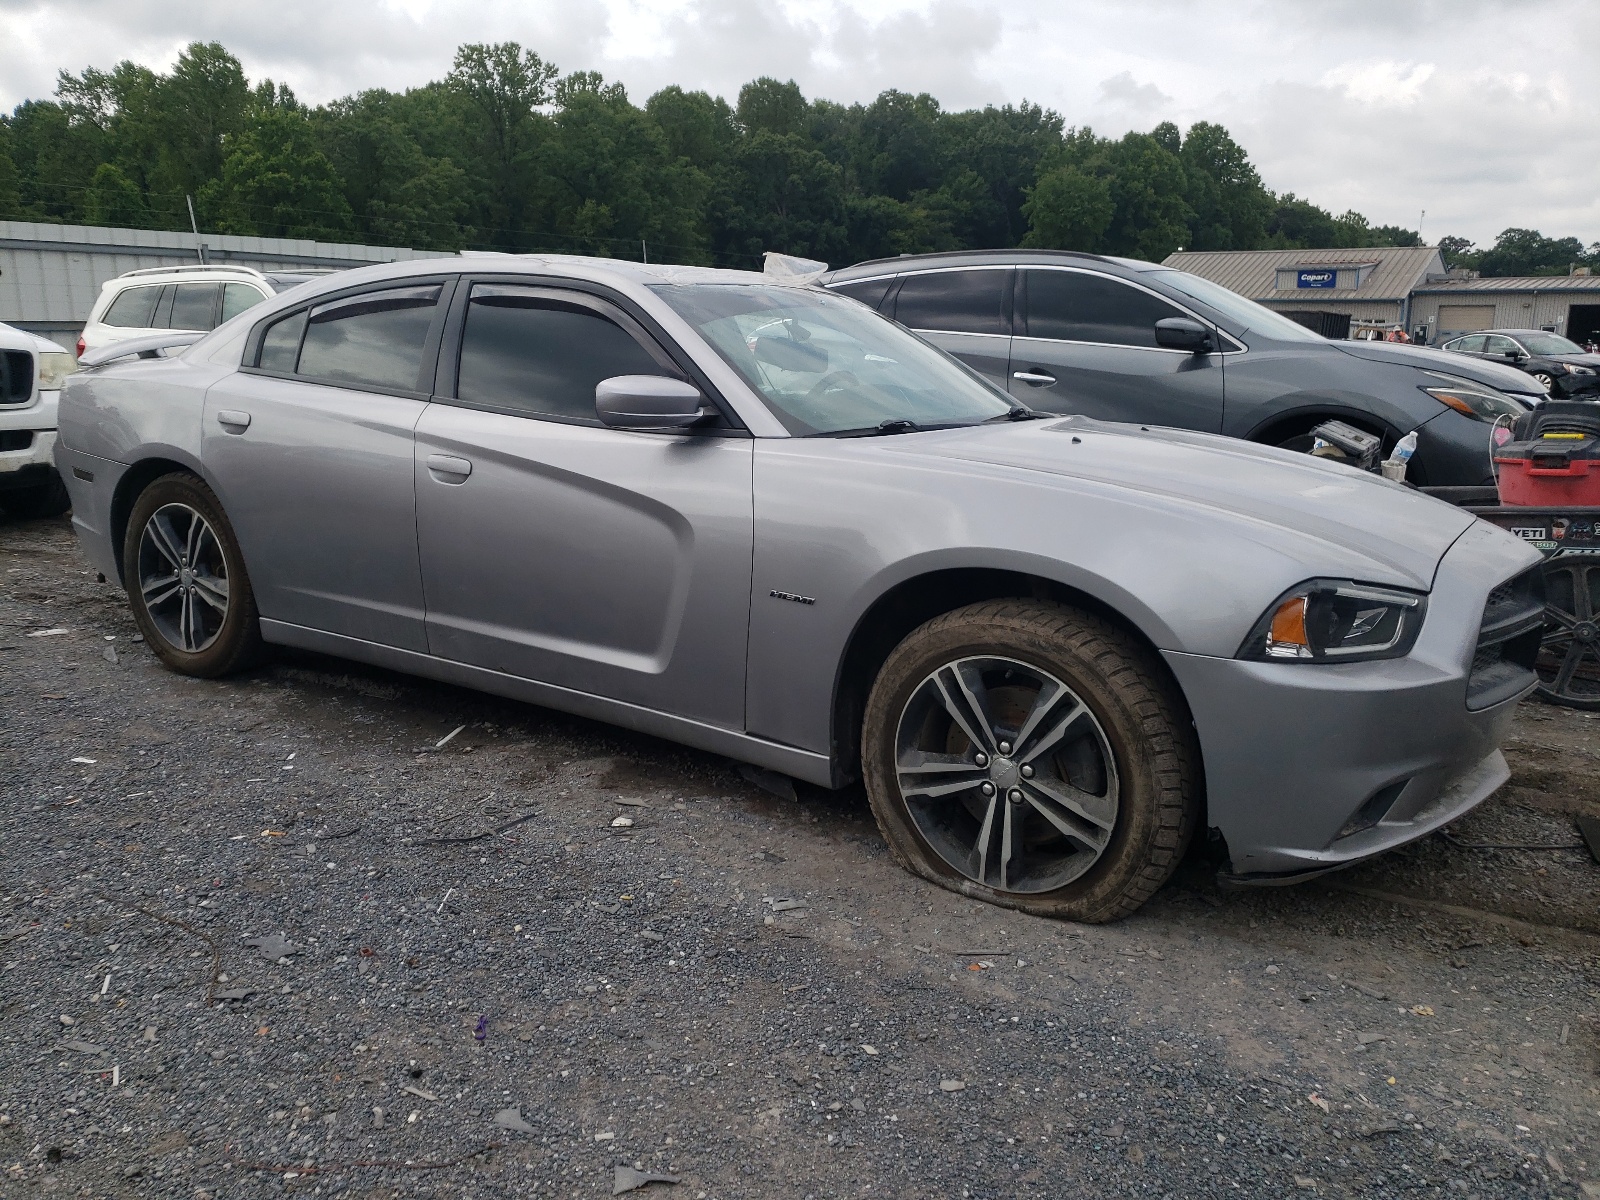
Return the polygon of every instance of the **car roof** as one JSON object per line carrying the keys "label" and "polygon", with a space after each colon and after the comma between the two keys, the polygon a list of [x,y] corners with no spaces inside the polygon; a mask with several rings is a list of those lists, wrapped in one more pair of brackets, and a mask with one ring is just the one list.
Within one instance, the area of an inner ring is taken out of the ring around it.
{"label": "car roof", "polygon": [[1157,263],[1077,251],[1042,249],[980,249],[948,251],[868,260],[835,270],[826,277],[829,283],[851,279],[947,266],[998,265],[1057,265],[1067,263],[1106,264],[1141,272],[1164,269]]}

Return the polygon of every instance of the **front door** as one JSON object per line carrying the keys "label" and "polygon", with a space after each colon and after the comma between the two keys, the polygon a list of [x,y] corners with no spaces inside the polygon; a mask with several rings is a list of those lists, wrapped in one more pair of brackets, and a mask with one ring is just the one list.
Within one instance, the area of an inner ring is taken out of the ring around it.
{"label": "front door", "polygon": [[274,322],[248,351],[252,362],[210,389],[204,406],[202,456],[238,538],[262,618],[392,646],[425,652],[422,587],[416,547],[413,430],[427,405],[424,377],[431,382],[443,281],[364,291],[291,312]]}
{"label": "front door", "polygon": [[989,379],[997,387],[1005,389],[1012,330],[1012,283],[1015,271],[1009,267],[941,269],[905,275],[893,299],[894,318],[933,344],[949,352]]}
{"label": "front door", "polygon": [[475,282],[456,305],[460,327],[458,367],[416,426],[417,520],[430,652],[440,657],[735,729],[743,729],[744,674],[752,549],[752,442],[738,431],[722,428],[669,435],[607,429],[595,418],[595,385],[613,375],[677,373],[669,357],[638,326],[603,300],[578,292],[520,284]]}
{"label": "front door", "polygon": [[1130,282],[1079,268],[1040,268],[1019,271],[1018,300],[1026,335],[1012,339],[1009,391],[1026,405],[1049,412],[1078,413],[1102,419],[1219,432],[1222,426],[1224,396],[1222,355],[1164,349],[1156,344],[1154,326],[1159,319],[1191,316],[1163,298]]}

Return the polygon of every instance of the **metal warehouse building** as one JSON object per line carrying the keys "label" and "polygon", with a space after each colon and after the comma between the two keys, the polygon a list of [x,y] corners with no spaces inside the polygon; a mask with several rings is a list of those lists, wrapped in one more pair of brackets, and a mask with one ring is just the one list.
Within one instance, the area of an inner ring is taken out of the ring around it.
{"label": "metal warehouse building", "polygon": [[1582,275],[1517,278],[1477,278],[1467,271],[1447,271],[1437,247],[1384,247],[1363,249],[1176,252],[1164,264],[1197,274],[1276,310],[1334,339],[1358,335],[1365,329],[1403,328],[1415,339],[1433,344],[1465,332],[1489,328],[1543,328],[1582,342],[1600,335],[1600,276]]}
{"label": "metal warehouse building", "polygon": [[1283,313],[1330,338],[1345,338],[1363,328],[1413,328],[1411,305],[1413,293],[1425,283],[1449,278],[1437,247],[1387,247],[1364,249],[1176,252],[1164,264],[1196,274]]}
{"label": "metal warehouse building", "polygon": [[443,252],[301,240],[0,221],[0,321],[45,336],[71,349],[104,282],[129,270],[204,262],[252,267],[264,271],[312,267],[347,268],[375,263],[442,256]]}
{"label": "metal warehouse building", "polygon": [[1422,285],[1414,294],[1412,314],[1416,322],[1425,322],[1436,331],[1435,340],[1481,329],[1498,328],[1546,329],[1582,344],[1600,340],[1600,275],[1569,275],[1548,277],[1515,277],[1456,279]]}

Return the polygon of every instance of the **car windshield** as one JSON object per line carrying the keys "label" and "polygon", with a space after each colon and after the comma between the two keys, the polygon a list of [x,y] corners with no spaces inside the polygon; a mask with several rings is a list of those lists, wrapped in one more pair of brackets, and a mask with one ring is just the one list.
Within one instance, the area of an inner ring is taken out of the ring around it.
{"label": "car windshield", "polygon": [[1162,284],[1206,305],[1244,328],[1281,341],[1322,342],[1327,341],[1321,335],[1260,304],[1208,280],[1186,272],[1166,269],[1146,273],[1145,278]]}
{"label": "car windshield", "polygon": [[662,284],[652,289],[694,328],[757,391],[791,433],[803,435],[880,431],[890,432],[974,424],[1006,415],[1018,405],[956,360],[852,299],[819,291],[760,284]]}
{"label": "car windshield", "polygon": [[1563,337],[1550,333],[1533,333],[1516,335],[1526,349],[1532,354],[1544,355],[1575,354],[1584,353],[1582,347]]}

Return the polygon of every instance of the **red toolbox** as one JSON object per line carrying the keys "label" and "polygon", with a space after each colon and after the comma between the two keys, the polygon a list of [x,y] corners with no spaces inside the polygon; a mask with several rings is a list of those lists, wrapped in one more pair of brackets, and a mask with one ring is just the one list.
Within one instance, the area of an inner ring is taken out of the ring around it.
{"label": "red toolbox", "polygon": [[1600,506],[1600,404],[1580,403],[1549,403],[1519,419],[1511,441],[1497,448],[1494,455],[1501,504],[1516,506]]}

